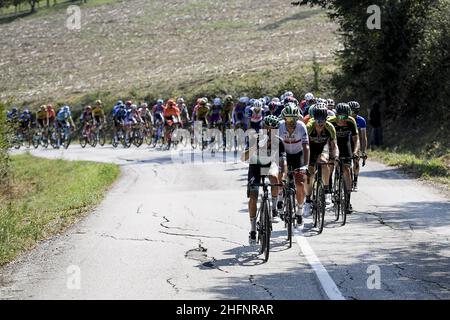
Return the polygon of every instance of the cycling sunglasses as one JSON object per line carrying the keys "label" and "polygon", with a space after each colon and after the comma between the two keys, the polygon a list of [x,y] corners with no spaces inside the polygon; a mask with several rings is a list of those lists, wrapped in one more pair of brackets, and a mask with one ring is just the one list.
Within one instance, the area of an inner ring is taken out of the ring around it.
{"label": "cycling sunglasses", "polygon": [[337,115],[337,119],[341,120],[345,120],[348,119],[348,116],[346,115]]}

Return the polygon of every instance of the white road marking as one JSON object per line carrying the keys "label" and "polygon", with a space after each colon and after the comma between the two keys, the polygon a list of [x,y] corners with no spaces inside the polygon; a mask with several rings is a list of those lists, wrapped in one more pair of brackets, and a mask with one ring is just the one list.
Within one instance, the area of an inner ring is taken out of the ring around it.
{"label": "white road marking", "polygon": [[302,229],[294,229],[294,233],[296,236],[296,241],[303,253],[308,262],[311,266],[316,274],[325,292],[330,300],[346,300],[328,273],[318,258],[309,244],[306,238],[304,237],[302,231],[303,227],[302,225]]}

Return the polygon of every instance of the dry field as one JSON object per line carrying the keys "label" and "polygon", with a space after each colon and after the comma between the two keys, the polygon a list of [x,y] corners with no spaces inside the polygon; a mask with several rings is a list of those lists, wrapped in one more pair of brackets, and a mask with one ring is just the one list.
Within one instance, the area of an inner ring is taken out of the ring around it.
{"label": "dry field", "polygon": [[167,1],[129,0],[91,7],[82,8],[82,27],[78,32],[66,29],[66,11],[62,10],[44,15],[31,16],[0,25],[0,98],[14,97],[16,102],[56,99],[99,91],[124,92],[133,88],[148,88],[165,83],[175,85],[230,75],[238,76],[249,72],[274,71],[274,77],[287,70],[301,70],[301,66],[311,64],[313,53],[323,62],[332,62],[332,53],[340,46],[335,24],[329,22],[324,11],[319,8],[301,7],[292,7],[288,0],[171,0]]}

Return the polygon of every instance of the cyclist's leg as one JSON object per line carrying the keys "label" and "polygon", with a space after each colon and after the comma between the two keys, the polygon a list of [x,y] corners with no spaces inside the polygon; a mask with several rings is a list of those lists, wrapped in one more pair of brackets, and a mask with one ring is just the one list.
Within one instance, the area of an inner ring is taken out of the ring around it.
{"label": "cyclist's leg", "polygon": [[[256,222],[258,193],[259,187],[254,187],[248,186],[247,188],[248,206],[250,223],[251,229],[250,227],[249,244],[256,244]],[[250,164],[248,171],[248,182],[249,184],[252,180],[254,184],[255,183],[260,183],[261,177],[261,173],[260,169],[261,169],[259,165]]]}

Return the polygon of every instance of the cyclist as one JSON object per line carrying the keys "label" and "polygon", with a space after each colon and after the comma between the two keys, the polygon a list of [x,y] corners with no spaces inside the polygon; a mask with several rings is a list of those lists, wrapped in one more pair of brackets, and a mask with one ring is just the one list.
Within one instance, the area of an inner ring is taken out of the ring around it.
{"label": "cyclist", "polygon": [[[350,116],[351,112],[351,109],[349,105],[345,103],[339,103],[336,107],[336,117],[331,117],[327,120],[334,125],[336,132],[340,161],[342,161],[343,167],[343,174],[348,194],[349,202],[352,188],[352,178],[350,174],[351,158],[359,153],[359,140],[357,126],[355,119]],[[351,204],[349,204],[350,214],[352,210]],[[353,140],[353,148],[351,142]]]}
{"label": "cyclist", "polygon": [[33,120],[32,117],[31,113],[27,107],[23,111],[18,118],[19,128],[20,132],[24,133],[31,129]]}
{"label": "cyclist", "polygon": [[248,97],[241,97],[238,102],[235,106],[233,110],[232,117],[233,127],[235,128],[240,127],[244,130],[248,129],[247,128],[245,118],[245,109],[248,103],[249,99]]}
{"label": "cyclist", "polygon": [[222,120],[225,127],[225,128],[229,128],[231,127],[232,119],[232,115],[234,107],[233,98],[231,95],[226,95],[224,98],[222,110],[221,115]]}
{"label": "cyclist", "polygon": [[17,107],[13,107],[11,111],[7,113],[7,121],[13,124],[14,124],[18,121],[19,115],[19,109]]}
{"label": "cyclist", "polygon": [[139,115],[145,127],[148,128],[153,125],[153,116],[151,112],[148,107],[148,104],[144,102],[142,102],[138,110]]}
{"label": "cyclist", "polygon": [[328,109],[327,113],[329,117],[334,116],[335,116],[335,101],[332,99],[327,99],[327,109]]}
{"label": "cyclist", "polygon": [[[133,127],[134,126],[139,123],[143,121],[142,120],[139,114],[138,109],[136,104],[130,104],[128,109],[126,110],[125,123],[124,121],[125,129],[125,137],[130,139],[131,135],[131,131]],[[126,106],[126,108],[128,103],[127,101]]]}
{"label": "cyclist", "polygon": [[209,112],[208,100],[205,98],[199,98],[195,107],[194,106],[193,117],[194,121],[202,121],[203,125],[207,125],[207,115]]}
{"label": "cyclist", "polygon": [[122,100],[118,100],[114,106],[113,105],[112,113],[112,117],[114,118],[116,113],[119,111],[120,107],[120,106],[124,106],[124,104]]}
{"label": "cyclist", "polygon": [[83,127],[82,132],[83,137],[86,137],[87,135],[87,128],[92,126],[93,121],[94,121],[92,112],[92,108],[89,104],[88,106],[86,106],[84,111],[81,115],[79,120],[82,127]]}
{"label": "cyclist", "polygon": [[315,116],[313,116],[316,105],[312,105],[312,106],[308,108],[308,114],[303,118],[303,122],[307,125],[311,118],[312,119]]}
{"label": "cyclist", "polygon": [[297,206],[296,217],[298,224],[302,224],[303,204],[305,199],[304,184],[304,177],[307,172],[307,165],[309,162],[310,153],[309,146],[309,140],[306,126],[300,119],[301,116],[298,107],[293,103],[288,103],[282,112],[281,117],[284,120],[280,122],[279,135],[283,142],[286,153],[287,165],[288,167],[293,169],[295,178],[296,190]]}
{"label": "cyclist", "polygon": [[101,100],[97,100],[95,104],[95,106],[92,111],[93,121],[94,119],[94,124],[96,127],[100,127],[102,124],[106,124],[106,117],[102,107],[102,103]]}
{"label": "cyclist", "polygon": [[165,127],[165,132],[164,137],[166,142],[170,140],[169,139],[170,132],[169,127],[175,126],[176,129],[178,125],[179,126],[182,125],[180,117],[180,111],[176,105],[175,101],[173,99],[169,99],[167,102],[165,109],[163,114],[165,122],[164,129]]}
{"label": "cyclist", "polygon": [[260,130],[263,118],[263,103],[259,100],[255,100],[252,107],[249,110],[249,118],[250,128],[256,131],[257,133]]}
{"label": "cyclist", "polygon": [[36,116],[38,127],[43,129],[45,135],[47,134],[47,130],[49,126],[49,116],[47,111],[47,107],[45,105],[41,105],[43,106],[40,106],[39,110],[36,115]]}
{"label": "cyclist", "polygon": [[352,101],[348,103],[352,111],[352,116],[356,121],[359,136],[360,148],[361,153],[357,155],[358,157],[354,160],[353,174],[354,172],[353,181],[353,191],[358,191],[358,187],[357,183],[360,170],[360,156],[366,159],[367,157],[366,153],[367,141],[366,125],[366,121],[363,117],[359,115],[360,109],[360,104],[356,101]]}
{"label": "cyclist", "polygon": [[275,97],[269,103],[269,113],[270,115],[274,115],[278,117],[281,115],[281,112],[283,109],[282,103],[280,102],[279,98]]}
{"label": "cyclist", "polygon": [[[259,184],[263,181],[262,177],[267,176],[272,184],[278,184],[279,166],[285,170],[286,156],[282,141],[278,138],[278,144],[270,141],[275,135],[271,134],[271,130],[276,130],[279,125],[279,119],[271,115],[265,118],[263,122],[263,128],[267,131],[267,135],[255,135],[247,144],[241,160],[250,162],[248,172],[248,178],[247,197],[249,198],[248,205],[249,215],[251,228],[249,235],[249,244],[252,245],[256,244],[256,222],[258,195],[259,187],[252,187],[251,183]],[[277,216],[276,204],[277,206],[278,187],[271,187],[272,201],[272,219]],[[271,152],[272,145],[278,148],[278,152]],[[266,150],[268,154],[259,154],[262,147]]]}
{"label": "cyclist", "polygon": [[55,125],[56,129],[62,129],[66,126],[68,128],[72,127],[76,131],[76,127],[71,114],[70,108],[68,105],[64,105],[58,112],[56,116],[56,120]]}
{"label": "cyclist", "polygon": [[190,119],[189,112],[187,107],[183,98],[179,97],[177,101],[177,107],[180,111],[180,119],[183,124],[183,127],[186,128],[189,124],[191,120]]}
{"label": "cyclist", "polygon": [[306,93],[304,97],[304,99],[301,103],[300,107],[302,115],[306,116],[308,113],[308,111],[309,107],[317,103],[316,102],[314,95],[311,93]]}
{"label": "cyclist", "polygon": [[313,118],[308,122],[307,127],[309,137],[310,149],[310,160],[308,169],[310,174],[306,188],[306,200],[304,210],[310,212],[311,210],[311,200],[312,188],[315,176],[314,173],[316,162],[325,163],[322,167],[322,179],[325,191],[327,204],[331,204],[331,191],[329,186],[330,174],[331,176],[330,166],[326,164],[331,160],[337,159],[339,152],[337,145],[336,134],[335,128],[331,123],[327,121],[327,105],[322,103],[323,104],[318,104],[314,107]]}
{"label": "cyclist", "polygon": [[123,128],[127,114],[126,109],[125,111],[125,106],[123,103],[115,105],[117,108],[114,114],[113,113],[114,133],[114,141],[118,131],[122,128]]}
{"label": "cyclist", "polygon": [[155,127],[158,128],[163,125],[164,121],[163,113],[165,108],[163,99],[158,99],[156,103],[152,108],[152,112],[154,124]]}
{"label": "cyclist", "polygon": [[207,117],[209,128],[211,128],[216,125],[220,125],[222,121],[221,115],[222,111],[222,102],[220,98],[215,98],[212,105],[209,110],[207,114]]}
{"label": "cyclist", "polygon": [[55,124],[56,116],[56,112],[53,107],[52,104],[48,104],[47,107],[47,111],[49,119],[49,126],[53,126],[54,128]]}

